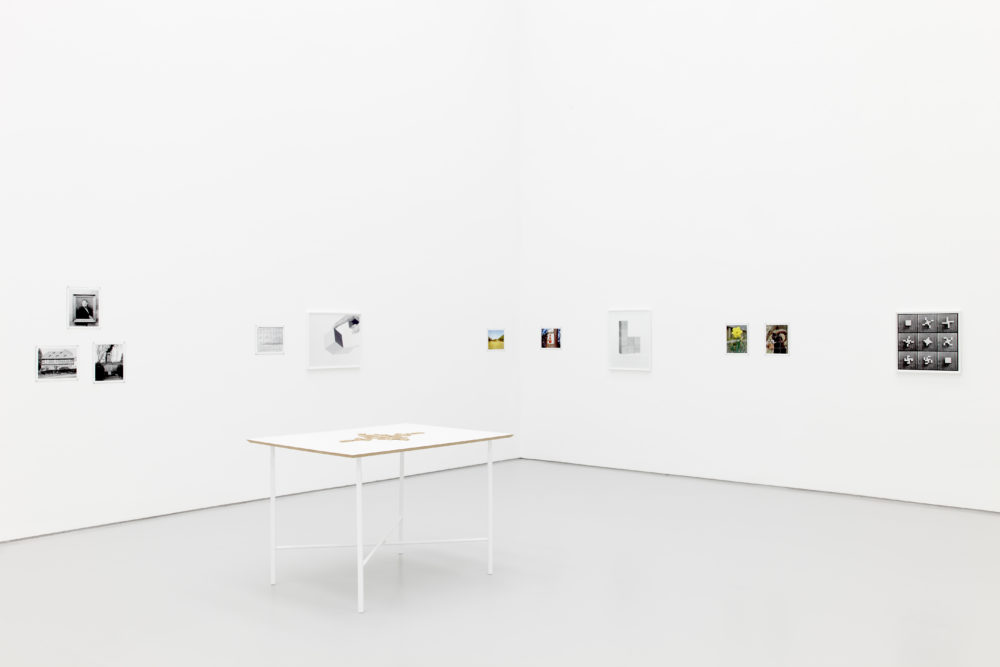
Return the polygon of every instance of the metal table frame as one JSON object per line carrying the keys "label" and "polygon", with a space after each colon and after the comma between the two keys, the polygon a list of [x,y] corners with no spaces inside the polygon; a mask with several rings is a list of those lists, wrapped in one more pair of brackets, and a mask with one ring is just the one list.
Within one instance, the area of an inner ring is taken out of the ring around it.
{"label": "metal table frame", "polygon": [[[487,535],[483,537],[404,541],[405,485],[405,451],[399,451],[398,502],[398,517],[392,526],[378,542],[366,545],[364,540],[363,493],[363,457],[356,457],[355,465],[356,542],[352,544],[315,544],[277,545],[276,476],[276,446],[270,446],[270,497],[269,501],[270,521],[270,584],[276,585],[276,567],[277,551],[282,550],[326,548],[355,548],[357,573],[357,611],[362,614],[365,609],[364,586],[364,568],[379,548],[385,545],[407,545],[482,542],[487,542],[487,575],[493,575],[493,441],[488,439],[486,448],[487,488],[488,505],[487,516]],[[398,537],[394,540],[388,540],[394,532]],[[365,548],[370,546],[370,551],[365,555]]]}

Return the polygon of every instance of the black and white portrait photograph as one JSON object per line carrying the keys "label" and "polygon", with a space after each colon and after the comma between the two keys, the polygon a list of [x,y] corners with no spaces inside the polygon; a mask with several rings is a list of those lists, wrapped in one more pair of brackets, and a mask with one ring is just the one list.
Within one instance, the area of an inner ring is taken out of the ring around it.
{"label": "black and white portrait photograph", "polygon": [[113,344],[94,344],[94,383],[119,382],[125,381],[125,343],[115,343]]}
{"label": "black and white portrait photograph", "polygon": [[77,380],[77,370],[78,355],[76,346],[53,346],[43,347],[36,347],[37,362],[36,373],[36,380]]}
{"label": "black and white portrait photograph", "polygon": [[99,307],[100,289],[90,289],[68,288],[67,295],[68,323],[69,327],[99,327],[100,320]]}

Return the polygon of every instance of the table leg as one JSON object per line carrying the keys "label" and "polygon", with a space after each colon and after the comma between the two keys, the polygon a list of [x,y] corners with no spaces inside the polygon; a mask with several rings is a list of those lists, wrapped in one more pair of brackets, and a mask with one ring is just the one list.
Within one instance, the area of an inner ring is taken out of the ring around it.
{"label": "table leg", "polygon": [[276,476],[275,466],[276,458],[276,447],[270,447],[270,471],[269,475],[270,479],[269,521],[270,527],[270,584],[275,586],[276,580]]}
{"label": "table leg", "polygon": [[359,456],[356,460],[356,546],[357,568],[357,604],[359,613],[364,613],[364,543],[362,487],[363,483],[362,474],[362,460]]}
{"label": "table leg", "polygon": [[[398,537],[397,541],[402,542],[404,538],[404,529],[403,522],[405,502],[405,485],[404,452],[400,452],[399,457],[399,471],[398,494],[399,514],[398,533]],[[403,546],[399,545],[398,550],[398,554],[403,555]]]}
{"label": "table leg", "polygon": [[487,467],[488,505],[488,526],[487,537],[488,559],[488,566],[487,570],[489,575],[493,575],[493,444],[491,439],[487,446]]}

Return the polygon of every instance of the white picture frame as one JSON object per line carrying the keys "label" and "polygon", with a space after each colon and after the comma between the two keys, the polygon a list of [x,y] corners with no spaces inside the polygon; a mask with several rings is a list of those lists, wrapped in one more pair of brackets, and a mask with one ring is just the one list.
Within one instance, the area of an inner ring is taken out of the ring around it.
{"label": "white picture frame", "polygon": [[254,330],[254,354],[260,356],[273,356],[285,354],[285,329],[284,325],[278,324],[256,324]]}
{"label": "white picture frame", "polygon": [[[71,286],[66,288],[66,318],[67,328],[72,329],[86,328],[90,329],[99,328],[101,319],[101,290],[97,287],[80,288]],[[82,308],[90,311],[89,317],[82,313]]]}
{"label": "white picture frame", "polygon": [[607,323],[608,331],[608,370],[619,371],[633,371],[648,372],[652,370],[652,318],[650,309],[613,309],[608,311]]}
{"label": "white picture frame", "polygon": [[315,310],[307,312],[307,370],[345,369],[360,368],[362,356],[362,316],[359,310]]}

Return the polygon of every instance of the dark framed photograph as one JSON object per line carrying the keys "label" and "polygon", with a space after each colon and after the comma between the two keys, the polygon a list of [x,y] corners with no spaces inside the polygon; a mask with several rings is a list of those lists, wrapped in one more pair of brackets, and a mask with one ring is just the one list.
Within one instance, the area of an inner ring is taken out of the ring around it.
{"label": "dark framed photograph", "polygon": [[100,290],[96,288],[67,288],[68,327],[72,328],[79,327],[98,327],[100,323]]}

